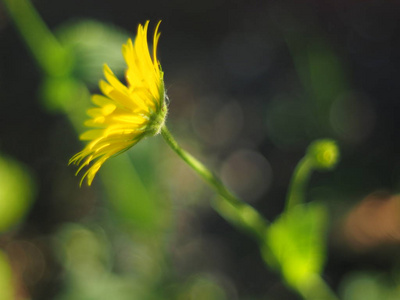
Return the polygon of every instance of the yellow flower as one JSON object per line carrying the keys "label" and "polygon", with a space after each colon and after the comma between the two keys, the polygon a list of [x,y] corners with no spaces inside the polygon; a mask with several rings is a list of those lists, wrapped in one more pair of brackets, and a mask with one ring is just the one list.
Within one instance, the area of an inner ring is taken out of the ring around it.
{"label": "yellow flower", "polygon": [[88,115],[92,118],[84,122],[86,126],[95,128],[82,134],[79,139],[90,141],[83,150],[72,157],[69,163],[81,164],[76,174],[80,172],[84,167],[90,165],[89,169],[83,174],[81,184],[86,176],[88,185],[91,185],[95,175],[106,160],[115,155],[127,150],[146,136],[158,134],[164,124],[167,111],[166,100],[162,71],[156,55],[157,46],[160,34],[158,32],[159,22],[154,32],[152,58],[149,51],[147,40],[147,31],[149,22],[147,21],[144,26],[139,25],[134,44],[130,38],[122,47],[122,52],[127,65],[127,69],[125,74],[127,85],[122,84],[116,77],[108,66],[104,64],[104,74],[108,82],[101,80],[99,86],[104,95],[93,95],[92,102],[98,106],[88,110]]}

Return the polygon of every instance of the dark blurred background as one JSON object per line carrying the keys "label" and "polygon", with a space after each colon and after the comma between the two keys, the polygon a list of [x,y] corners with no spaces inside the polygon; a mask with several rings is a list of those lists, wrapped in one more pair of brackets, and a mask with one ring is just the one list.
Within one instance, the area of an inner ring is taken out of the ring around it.
{"label": "dark blurred background", "polygon": [[[94,49],[115,46],[116,69],[122,58],[119,49],[128,36],[134,37],[137,24],[150,20],[151,35],[157,21],[161,19],[161,38],[158,51],[170,101],[167,123],[179,142],[217,172],[233,191],[272,221],[281,213],[292,172],[310,142],[315,139],[328,137],[337,140],[341,150],[341,160],[334,172],[313,173],[306,199],[324,202],[331,211],[328,256],[324,277],[331,287],[344,299],[362,299],[367,285],[372,299],[396,299],[400,296],[393,292],[399,281],[400,202],[397,197],[400,175],[399,99],[400,95],[400,3],[396,1],[226,1],[222,0],[186,1],[181,0],[163,1],[62,1],[34,0],[33,4],[47,26],[63,41],[67,41],[67,31],[78,23],[97,22],[94,30],[112,30],[120,39],[113,40],[105,33]],[[53,109],[44,98],[48,97],[48,82],[14,25],[5,8],[0,3],[0,152],[2,156],[19,162],[32,176],[31,203],[24,217],[0,236],[0,244],[9,257],[16,279],[14,284],[21,299],[301,299],[281,282],[279,275],[265,268],[255,242],[233,228],[214,212],[208,204],[214,193],[156,137],[145,141],[131,149],[127,157],[137,172],[136,182],[151,201],[136,198],[114,205],[107,186],[98,176],[91,188],[78,186],[80,178],[74,176],[76,168],[68,165],[68,159],[82,148],[72,122],[74,110]],[[74,74],[93,94],[98,92],[96,82],[101,79],[101,63],[113,63],[101,56],[94,64],[95,76],[83,76],[83,67]],[[147,216],[136,220],[127,211],[144,205]],[[73,32],[76,36],[81,32],[78,25]],[[85,105],[89,105],[89,97],[82,97]],[[55,86],[56,94],[66,91]]]}

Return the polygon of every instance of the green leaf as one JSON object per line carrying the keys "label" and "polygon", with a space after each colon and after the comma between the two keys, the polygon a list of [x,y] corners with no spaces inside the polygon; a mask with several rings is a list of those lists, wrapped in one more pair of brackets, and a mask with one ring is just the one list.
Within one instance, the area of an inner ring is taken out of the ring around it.
{"label": "green leaf", "polygon": [[289,285],[297,289],[305,284],[315,276],[320,274],[323,268],[325,260],[325,242],[326,232],[327,216],[324,206],[313,204],[309,204],[295,207],[281,215],[275,222],[271,224],[267,234],[266,244],[263,250],[263,256],[267,263],[280,270],[284,278]]}

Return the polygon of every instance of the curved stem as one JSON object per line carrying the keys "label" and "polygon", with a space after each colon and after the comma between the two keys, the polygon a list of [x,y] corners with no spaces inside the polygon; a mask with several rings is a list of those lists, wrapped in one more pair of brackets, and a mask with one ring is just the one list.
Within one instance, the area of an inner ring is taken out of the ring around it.
{"label": "curved stem", "polygon": [[[251,206],[234,196],[223,184],[220,179],[199,161],[180,147],[165,125],[164,125],[161,131],[163,137],[169,146],[197,173],[216,190],[220,197],[216,197],[212,204],[215,210],[230,223],[251,233],[262,246],[273,256],[274,254],[269,251],[269,246],[265,239],[266,234],[268,227],[268,222]],[[303,200],[301,196],[312,170],[312,165],[310,160],[305,157],[299,163],[295,170],[289,192],[287,206],[287,210]],[[303,285],[295,288],[304,299],[313,300],[321,299],[334,300],[338,300],[324,280],[318,274]]]}
{"label": "curved stem", "polygon": [[303,203],[303,199],[306,186],[311,174],[313,169],[311,160],[306,156],[301,159],[297,165],[294,171],[289,188],[286,201],[286,205],[285,210],[287,211],[294,207],[295,205]]}
{"label": "curved stem", "polygon": [[221,197],[217,197],[212,203],[214,208],[228,221],[239,228],[244,229],[252,233],[255,238],[261,243],[264,239],[265,234],[268,227],[268,222],[251,206],[235,197],[224,185],[220,179],[199,161],[190,154],[181,148],[171,134],[165,124],[162,128],[161,133],[166,142],[175,152],[181,158],[199,175],[209,184],[212,186]]}

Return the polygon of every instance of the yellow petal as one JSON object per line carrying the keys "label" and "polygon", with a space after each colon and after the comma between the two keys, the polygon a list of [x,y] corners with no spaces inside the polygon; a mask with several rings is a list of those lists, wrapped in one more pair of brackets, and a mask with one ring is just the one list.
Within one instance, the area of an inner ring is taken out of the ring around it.
{"label": "yellow petal", "polygon": [[94,129],[95,130],[91,130],[87,131],[80,135],[80,140],[91,140],[99,138],[103,134],[104,130]]}
{"label": "yellow petal", "polygon": [[109,65],[104,64],[103,69],[104,74],[107,80],[110,84],[110,85],[116,89],[122,91],[120,92],[125,92],[127,91],[127,87],[121,83],[108,66]]}
{"label": "yellow petal", "polygon": [[92,102],[97,105],[101,107],[106,105],[109,104],[113,103],[111,99],[108,98],[101,95],[96,94],[92,96]]}
{"label": "yellow petal", "polygon": [[130,123],[138,125],[142,124],[148,121],[149,118],[147,116],[146,118],[142,116],[136,115],[119,115],[113,117],[113,120],[117,121],[122,122]]}

